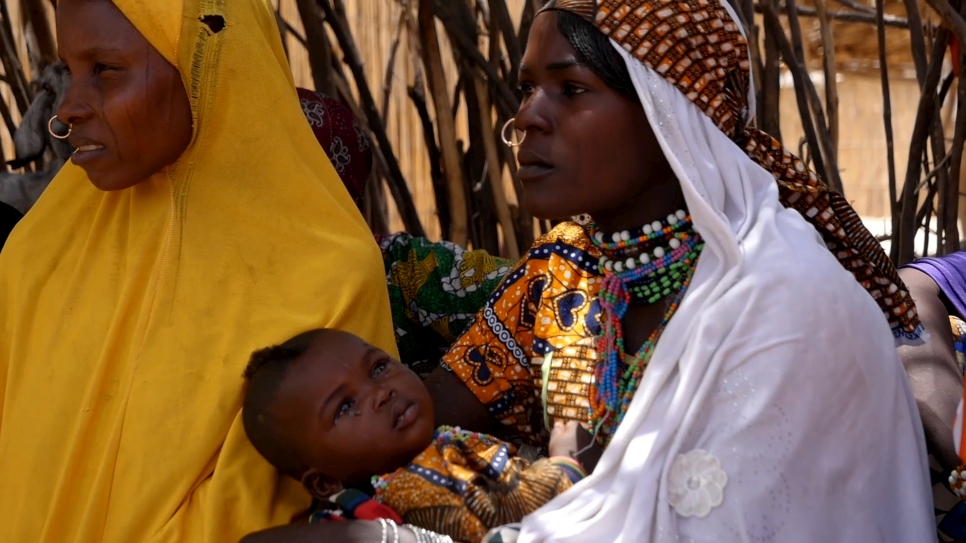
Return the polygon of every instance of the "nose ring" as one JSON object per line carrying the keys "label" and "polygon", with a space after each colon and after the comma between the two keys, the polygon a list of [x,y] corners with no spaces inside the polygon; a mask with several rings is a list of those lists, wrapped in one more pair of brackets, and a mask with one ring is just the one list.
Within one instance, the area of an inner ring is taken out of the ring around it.
{"label": "nose ring", "polygon": [[70,135],[72,131],[72,124],[67,124],[68,130],[66,134],[62,135],[57,134],[54,130],[53,124],[55,120],[62,124],[66,123],[61,122],[55,114],[53,117],[51,117],[48,123],[48,131],[52,137],[59,140],[63,140],[67,139]]}
{"label": "nose ring", "polygon": [[524,137],[517,142],[515,144],[512,139],[507,137],[507,129],[511,127],[515,121],[515,117],[508,120],[504,125],[501,131],[501,138],[504,144],[511,148],[520,146],[526,138],[527,134],[525,130],[521,131]]}

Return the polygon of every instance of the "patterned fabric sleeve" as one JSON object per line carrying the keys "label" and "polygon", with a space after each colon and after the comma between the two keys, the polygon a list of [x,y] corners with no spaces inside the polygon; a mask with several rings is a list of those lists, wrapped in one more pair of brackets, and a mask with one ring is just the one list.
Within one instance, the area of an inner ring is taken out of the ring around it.
{"label": "patterned fabric sleeve", "polygon": [[525,258],[512,270],[476,317],[472,324],[443,357],[441,365],[459,378],[487,408],[494,417],[509,427],[511,440],[541,445],[542,431],[542,411],[536,386],[530,367],[533,354],[535,316],[539,297],[528,291],[534,279],[541,276],[541,266]]}
{"label": "patterned fabric sleeve", "polygon": [[[564,223],[536,242],[527,255],[506,277],[490,298],[471,326],[443,358],[442,366],[451,371],[470,389],[496,419],[507,425],[509,431],[506,437],[514,442],[540,446],[546,444],[547,435],[541,402],[542,366],[545,356],[592,336],[596,327],[594,295],[596,286],[593,282],[597,260],[582,229],[571,223]],[[583,372],[575,370],[568,372],[579,381]],[[579,415],[566,417],[580,420]],[[566,357],[559,351],[561,362]]]}
{"label": "patterned fabric sleeve", "polygon": [[482,250],[469,251],[449,242],[436,242],[402,233],[377,237],[383,256],[396,339],[401,361],[425,378],[437,365],[449,346],[464,332],[490,295],[511,268],[511,261],[495,257]]}

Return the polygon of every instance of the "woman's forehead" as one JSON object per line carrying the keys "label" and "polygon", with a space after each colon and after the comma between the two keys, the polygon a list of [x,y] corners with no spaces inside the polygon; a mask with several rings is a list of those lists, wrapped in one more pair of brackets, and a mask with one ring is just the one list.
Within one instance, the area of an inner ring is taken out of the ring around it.
{"label": "woman's forehead", "polygon": [[533,22],[527,42],[527,46],[521,61],[520,71],[524,72],[539,68],[544,69],[558,69],[579,63],[576,52],[571,44],[561,33],[557,24],[557,15],[552,11],[546,11],[537,15]]}
{"label": "woman's forehead", "polygon": [[143,44],[147,43],[157,51],[172,65],[178,66],[178,43],[182,28],[185,0],[58,0],[56,12],[58,45],[65,34],[79,35],[93,40],[95,36],[99,41],[107,41],[116,33],[124,32],[134,34],[138,39],[138,46],[143,48]]}
{"label": "woman's forehead", "polygon": [[149,44],[134,26],[112,2],[105,0],[61,0],[56,12],[57,22],[58,51],[61,57],[73,56],[78,57],[100,54],[116,54],[135,53],[139,49],[144,50]]}

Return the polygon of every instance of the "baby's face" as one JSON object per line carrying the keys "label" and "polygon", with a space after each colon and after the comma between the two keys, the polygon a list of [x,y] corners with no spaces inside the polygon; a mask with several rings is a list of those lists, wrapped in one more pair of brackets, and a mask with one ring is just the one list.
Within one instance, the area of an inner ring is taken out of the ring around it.
{"label": "baby's face", "polygon": [[428,391],[417,375],[384,352],[345,332],[330,331],[320,336],[304,355],[292,363],[281,385],[273,410],[286,435],[297,445],[305,465],[342,482],[364,481],[371,475],[391,472],[409,462],[431,443],[434,429],[434,413]]}

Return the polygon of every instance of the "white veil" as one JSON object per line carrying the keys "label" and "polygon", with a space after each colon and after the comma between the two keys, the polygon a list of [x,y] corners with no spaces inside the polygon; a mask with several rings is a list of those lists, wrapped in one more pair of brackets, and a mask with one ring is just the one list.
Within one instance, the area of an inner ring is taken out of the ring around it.
{"label": "white veil", "polygon": [[[924,439],[918,412],[894,346],[893,335],[877,304],[828,250],[815,229],[796,212],[780,205],[775,177],[751,159],[673,85],[615,44],[624,58],[649,121],[682,186],[695,227],[706,243],[688,293],[664,332],[626,416],[593,474],[524,520],[519,541],[575,543],[630,542],[784,542],[883,541],[902,543],[936,540]],[[696,451],[700,458],[716,460],[727,479],[721,504],[701,494],[690,494],[691,501],[711,500],[710,513],[698,517],[669,495],[689,492],[680,484],[681,473],[700,483],[702,474],[684,454]]]}

